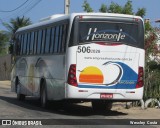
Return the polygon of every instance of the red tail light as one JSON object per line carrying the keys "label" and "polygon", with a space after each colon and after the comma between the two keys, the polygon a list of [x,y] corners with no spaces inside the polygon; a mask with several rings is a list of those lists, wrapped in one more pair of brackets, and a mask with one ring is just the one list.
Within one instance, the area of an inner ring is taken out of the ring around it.
{"label": "red tail light", "polygon": [[144,82],[143,77],[144,79],[144,72],[143,67],[139,67],[138,74],[138,78],[136,86],[136,88],[140,88],[143,87]]}
{"label": "red tail light", "polygon": [[71,64],[69,69],[68,78],[68,84],[75,86],[77,86],[76,72],[76,64]]}

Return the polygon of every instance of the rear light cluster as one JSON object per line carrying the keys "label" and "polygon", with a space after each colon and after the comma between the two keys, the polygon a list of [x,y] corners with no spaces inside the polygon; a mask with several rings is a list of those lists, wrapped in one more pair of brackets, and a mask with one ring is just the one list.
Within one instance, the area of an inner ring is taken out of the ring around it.
{"label": "rear light cluster", "polygon": [[76,72],[76,64],[71,64],[69,69],[68,78],[68,82],[67,80],[68,84],[75,86],[77,86]]}
{"label": "rear light cluster", "polygon": [[138,82],[137,80],[136,88],[140,88],[143,87],[144,82],[143,77],[144,79],[144,72],[143,67],[139,67],[138,74]]}

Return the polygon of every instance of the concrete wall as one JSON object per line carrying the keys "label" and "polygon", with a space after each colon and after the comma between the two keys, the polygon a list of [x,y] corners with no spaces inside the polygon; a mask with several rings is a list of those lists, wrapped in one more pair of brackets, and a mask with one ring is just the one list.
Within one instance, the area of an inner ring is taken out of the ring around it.
{"label": "concrete wall", "polygon": [[11,68],[11,55],[3,55],[5,56],[0,56],[0,80],[10,80]]}

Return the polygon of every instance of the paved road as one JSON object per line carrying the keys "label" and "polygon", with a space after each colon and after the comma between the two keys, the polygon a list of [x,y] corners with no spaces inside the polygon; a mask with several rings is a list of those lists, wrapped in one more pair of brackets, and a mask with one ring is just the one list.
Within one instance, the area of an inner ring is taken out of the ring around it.
{"label": "paved road", "polygon": [[[114,110],[107,112],[94,112],[90,106],[84,106],[75,104],[63,103],[51,103],[49,108],[48,109],[44,109],[40,107],[39,106],[39,102],[36,98],[29,97],[23,102],[17,100],[16,98],[16,94],[10,91],[10,86],[6,85],[2,85],[0,82],[0,119],[16,119],[20,120],[27,119],[54,119],[52,120],[46,120],[50,123],[52,124],[56,124],[58,125],[42,126],[40,127],[60,127],[64,128],[63,124],[69,128],[76,127],[80,128],[85,126],[81,125],[82,124],[86,124],[85,128],[86,127],[90,128],[91,127],[95,128],[99,127],[109,127],[113,128],[118,127],[128,128],[128,126],[123,126],[119,125],[119,126],[110,125],[106,125],[104,126],[104,123],[106,123],[106,119],[114,119],[110,121],[110,123],[118,124],[116,123],[118,123],[115,119],[127,119],[128,117],[128,113],[118,111]],[[130,125],[129,127],[138,128],[142,126],[136,126]],[[143,126],[147,128],[152,127],[150,126]],[[152,126],[153,128],[158,126]],[[120,122],[122,123],[126,124],[124,122]],[[69,124],[73,124],[69,126],[68,127]],[[68,119],[70,120],[65,120]],[[16,127],[18,126],[13,126]]]}

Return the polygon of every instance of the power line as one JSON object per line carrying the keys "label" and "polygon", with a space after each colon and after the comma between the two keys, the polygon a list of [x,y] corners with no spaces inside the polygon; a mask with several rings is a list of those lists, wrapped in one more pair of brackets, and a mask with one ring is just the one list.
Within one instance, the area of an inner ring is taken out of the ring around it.
{"label": "power line", "polygon": [[20,8],[28,2],[30,0],[26,0],[26,1],[16,8],[12,10],[4,11],[6,10],[0,10],[0,12],[6,12],[4,13],[8,12],[7,13],[10,12],[16,11],[16,10]]}
{"label": "power line", "polygon": [[7,19],[11,18],[12,16],[12,18],[16,16],[22,16],[26,15],[30,10],[31,12],[31,8],[32,9],[43,0],[35,0],[37,1],[34,0],[32,1],[31,1],[22,8],[17,12],[14,12],[13,14],[6,16],[8,17],[0,18],[7,21]]}
{"label": "power line", "polygon": [[38,1],[25,11],[23,14],[24,15],[31,11],[34,7],[38,5],[42,0],[38,0]]}

